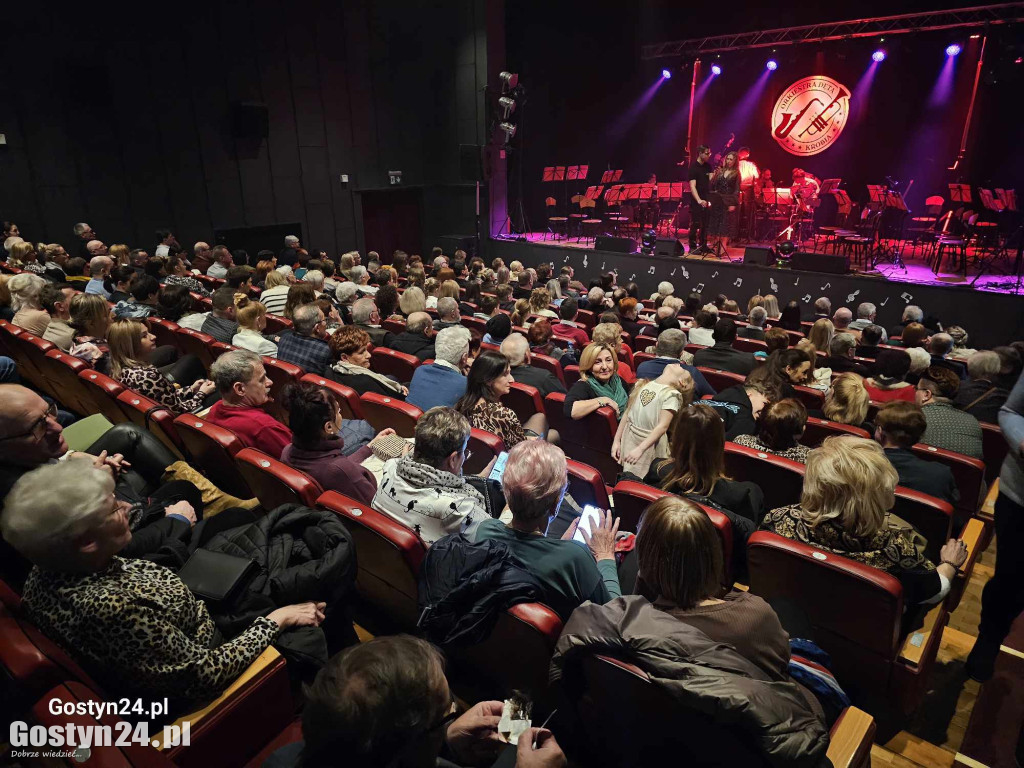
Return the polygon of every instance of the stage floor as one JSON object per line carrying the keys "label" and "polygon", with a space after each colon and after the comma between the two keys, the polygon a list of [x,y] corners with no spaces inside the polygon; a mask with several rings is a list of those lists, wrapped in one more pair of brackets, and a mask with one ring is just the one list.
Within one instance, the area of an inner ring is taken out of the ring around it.
{"label": "stage floor", "polygon": [[[967,279],[960,273],[941,272],[937,276],[925,260],[926,250],[920,247],[905,247],[902,254],[905,270],[886,262],[880,263],[875,269],[866,271],[854,270],[850,273],[876,277],[881,276],[887,280],[922,285],[949,286],[970,286],[978,272],[978,268],[973,262],[974,248],[968,250]],[[1010,285],[1016,278],[1002,273],[1012,271],[1013,265],[1012,253],[1009,261],[999,260],[972,286],[978,290],[1013,294],[1015,289]],[[594,250],[594,238],[577,241],[573,238],[565,239],[554,239],[550,232],[531,232],[526,235],[528,242],[584,250]],[[729,258],[735,262],[742,262],[745,245],[728,247]],[[771,247],[772,242],[748,243],[752,246]],[[704,260],[710,262],[718,261],[716,256],[708,256]],[[686,256],[687,260],[701,261],[701,256],[692,257]],[[680,236],[686,242],[686,231],[682,230]],[[809,241],[805,244],[808,251],[812,248]],[[945,266],[953,261],[944,258]],[[1024,282],[1020,293],[1024,294]]]}

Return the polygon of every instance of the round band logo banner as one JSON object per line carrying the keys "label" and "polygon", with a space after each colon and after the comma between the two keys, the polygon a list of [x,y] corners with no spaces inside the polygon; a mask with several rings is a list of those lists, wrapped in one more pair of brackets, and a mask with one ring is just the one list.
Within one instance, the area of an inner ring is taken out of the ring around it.
{"label": "round band logo banner", "polygon": [[828,76],[815,75],[798,80],[784,91],[775,104],[772,114],[772,134],[777,143],[789,153],[800,156],[816,155],[826,149],[839,137],[845,126],[849,115],[850,91],[844,86]]}

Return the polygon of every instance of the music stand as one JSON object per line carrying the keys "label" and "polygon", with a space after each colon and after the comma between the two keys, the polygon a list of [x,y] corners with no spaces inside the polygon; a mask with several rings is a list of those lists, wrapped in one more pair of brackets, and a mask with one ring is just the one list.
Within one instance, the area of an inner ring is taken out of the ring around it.
{"label": "music stand", "polygon": [[[721,226],[725,227],[727,211],[725,211],[725,202],[722,194],[714,192],[709,192],[707,198],[711,204],[709,211],[709,225],[712,218],[716,217],[716,212],[721,212]],[[722,234],[719,232],[712,236],[715,238],[713,245],[709,243],[710,253],[714,253],[719,260],[732,261],[726,249],[722,244]],[[702,261],[710,254],[707,250],[702,255]]]}
{"label": "music stand", "polygon": [[950,183],[948,186],[950,191],[950,200],[954,203],[972,203],[971,189],[969,185],[965,184]]}
{"label": "music stand", "polygon": [[822,183],[818,194],[821,195],[834,193],[839,187],[841,183],[841,178],[835,178],[833,179],[825,179]]}
{"label": "music stand", "polygon": [[555,173],[555,166],[547,166],[543,168],[542,177],[542,182],[552,182],[556,180],[554,177]]}

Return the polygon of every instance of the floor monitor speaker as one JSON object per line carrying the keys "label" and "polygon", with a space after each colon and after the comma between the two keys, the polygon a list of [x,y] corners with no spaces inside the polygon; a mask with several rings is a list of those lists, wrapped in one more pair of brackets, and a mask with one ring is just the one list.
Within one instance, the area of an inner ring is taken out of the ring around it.
{"label": "floor monitor speaker", "polygon": [[620,253],[633,253],[636,247],[634,240],[630,238],[600,236],[596,238],[595,249]]}
{"label": "floor monitor speaker", "polygon": [[798,271],[809,271],[833,274],[845,274],[849,272],[849,257],[838,255],[813,252],[796,251],[792,256],[790,262],[791,269]]}
{"label": "floor monitor speaker", "polygon": [[683,241],[677,238],[657,238],[654,254],[658,256],[664,256],[679,257],[685,252]]}
{"label": "floor monitor speaker", "polygon": [[751,246],[747,246],[744,251],[743,264],[752,264],[764,266],[771,266],[775,264],[776,260],[776,256],[774,250],[767,247]]}

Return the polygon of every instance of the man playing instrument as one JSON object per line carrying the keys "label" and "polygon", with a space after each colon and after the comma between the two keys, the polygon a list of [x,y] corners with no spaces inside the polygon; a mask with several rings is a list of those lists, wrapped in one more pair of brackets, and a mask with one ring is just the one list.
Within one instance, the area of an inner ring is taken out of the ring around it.
{"label": "man playing instrument", "polygon": [[792,196],[802,211],[808,211],[811,207],[811,203],[817,196],[820,189],[820,183],[814,176],[799,168],[794,168],[792,174]]}
{"label": "man playing instrument", "polygon": [[740,236],[746,236],[749,240],[752,236],[754,207],[755,198],[759,192],[758,182],[760,175],[758,167],[755,163],[749,160],[750,152],[749,147],[743,146],[737,151],[738,161],[738,168],[740,183],[740,212],[739,216],[740,228]]}

